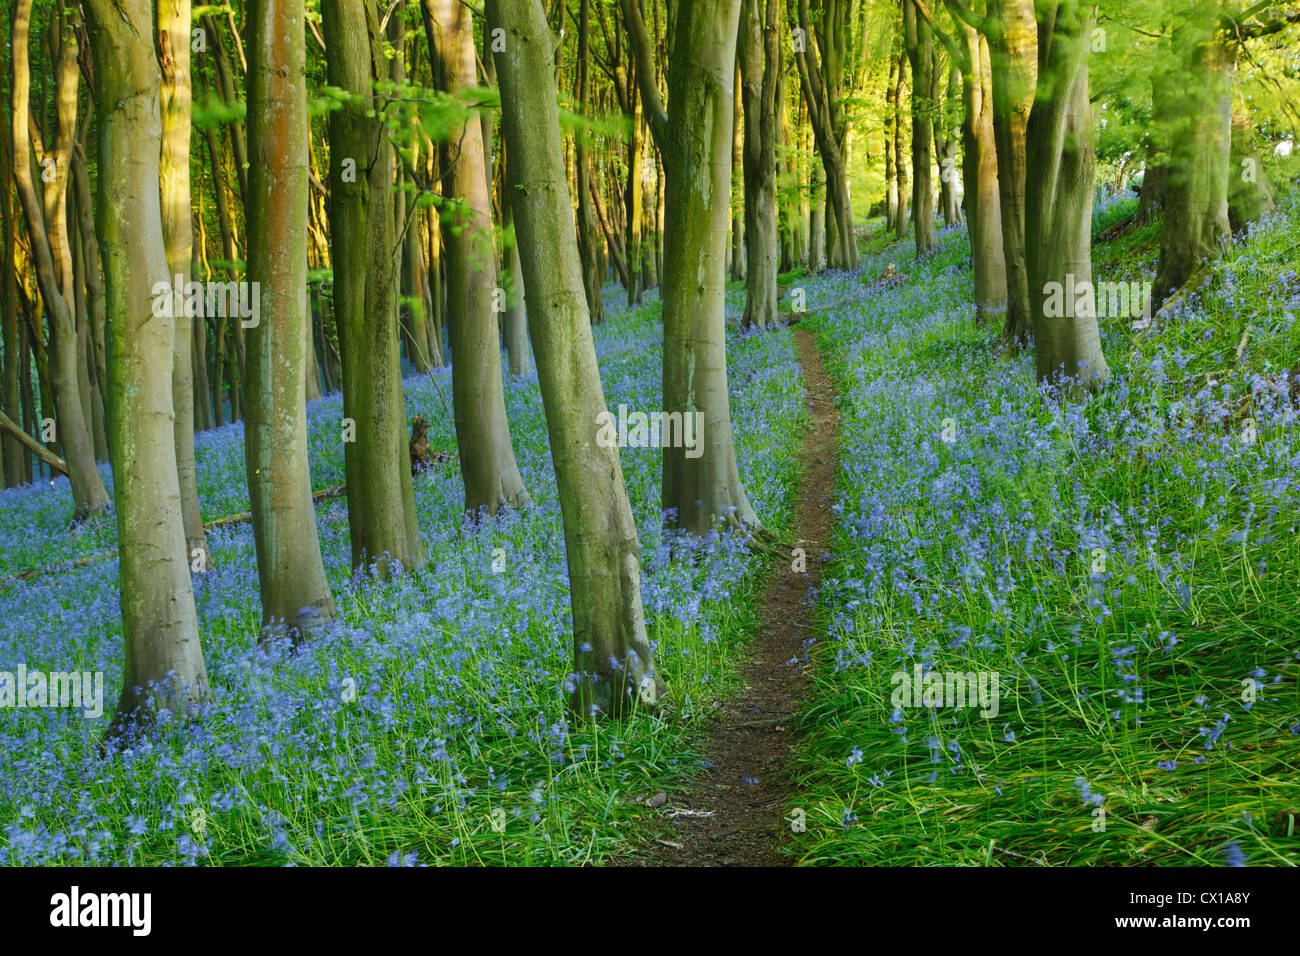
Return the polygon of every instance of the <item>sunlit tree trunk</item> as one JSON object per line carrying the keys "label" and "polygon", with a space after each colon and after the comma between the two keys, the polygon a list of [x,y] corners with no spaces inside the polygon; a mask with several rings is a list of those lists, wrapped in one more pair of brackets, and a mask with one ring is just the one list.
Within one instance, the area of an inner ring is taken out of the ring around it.
{"label": "sunlit tree trunk", "polygon": [[850,269],[858,265],[858,252],[854,236],[847,173],[847,119],[843,105],[845,60],[849,43],[850,0],[823,0],[815,24],[810,17],[808,0],[798,0],[798,28],[802,31],[799,45],[795,47],[795,57],[809,120],[824,170],[828,213],[826,227],[831,238],[826,251],[829,268]]}
{"label": "sunlit tree trunk", "polygon": [[78,337],[74,309],[74,281],[67,225],[67,187],[71,152],[75,135],[78,83],[77,40],[70,20],[58,33],[58,59],[55,67],[56,135],[42,171],[44,205],[38,198],[32,178],[32,149],[29,129],[30,69],[28,48],[32,0],[17,0],[12,20],[12,140],[14,147],[13,175],[27,224],[30,253],[50,324],[51,340],[49,367],[61,451],[67,465],[77,520],[107,509],[109,501],[95,461],[93,438],[81,399],[78,369]]}
{"label": "sunlit tree trunk", "polygon": [[1230,233],[1228,203],[1231,145],[1231,63],[1219,29],[1223,0],[1187,0],[1175,14],[1167,68],[1153,83],[1153,113],[1166,125],[1162,132],[1167,151],[1160,254],[1152,295],[1152,309],[1183,286],[1203,260],[1216,258]]}
{"label": "sunlit tree trunk", "polygon": [[734,64],[740,0],[709,3],[698,0],[680,0],[677,8],[668,70],[670,111],[665,114],[650,68],[650,48],[644,25],[630,0],[624,0],[647,112],[664,161],[667,184],[665,215],[665,262],[662,288],[664,325],[663,410],[668,413],[695,414],[704,424],[695,434],[696,448],[688,458],[684,441],[663,449],[663,508],[670,526],[701,535],[721,523],[732,526],[760,524],[740,481],[733,440],[727,379],[725,312],[725,255],[729,209]]}
{"label": "sunlit tree trunk", "polygon": [[[467,511],[494,514],[502,507],[528,504],[529,500],[513,451],[504,401],[497,315],[492,308],[496,283],[490,212],[481,124],[472,120],[460,128],[450,130],[444,186],[457,203],[444,206],[442,234],[446,260],[447,291],[456,432]],[[476,84],[472,13],[456,0],[422,0],[430,12],[425,25],[432,24],[434,46],[445,92],[453,93]]]}
{"label": "sunlit tree trunk", "polygon": [[119,542],[121,603],[125,650],[122,695],[108,737],[123,733],[134,720],[162,709],[184,714],[209,697],[209,685],[199,635],[188,560],[175,453],[172,359],[175,324],[167,309],[153,309],[158,287],[169,291],[159,189],[161,136],[160,71],[154,52],[150,4],[142,0],[87,0],[88,28],[96,70],[96,98],[100,121],[97,228],[102,250],[108,323],[109,424]]}
{"label": "sunlit tree trunk", "polygon": [[598,425],[606,407],[593,341],[562,154],[556,94],[550,71],[555,43],[539,0],[487,0],[488,25],[506,30],[504,48],[495,54],[502,101],[502,130],[508,146],[509,189],[520,243],[532,252],[523,259],[524,283],[535,314],[529,328],[537,365],[562,511],[571,594],[576,679],[571,701],[577,713],[620,716],[639,704],[656,703],[666,690],[657,674],[647,636],[640,591],[640,547],[616,447],[598,442]]}
{"label": "sunlit tree trunk", "polygon": [[305,400],[306,353],[310,334],[307,289],[308,116],[305,77],[305,28],[303,0],[250,0],[247,19],[248,83],[248,279],[260,301],[258,325],[248,328],[245,394],[245,454],[265,633],[270,638],[282,625],[294,641],[309,637],[315,626],[334,616],[333,600],[325,575],[313,504],[308,457]]}
{"label": "sunlit tree trunk", "polygon": [[[161,100],[162,146],[160,161],[160,182],[163,238],[167,259],[168,277],[181,295],[190,279],[193,250],[192,209],[190,182],[191,92],[190,61],[191,19],[190,0],[157,0],[158,58],[162,68]],[[194,448],[192,343],[194,322],[203,323],[203,316],[190,316],[186,307],[176,310],[173,349],[173,401],[175,408],[174,438],[186,541],[185,555],[193,571],[205,572],[213,568],[200,513]]]}

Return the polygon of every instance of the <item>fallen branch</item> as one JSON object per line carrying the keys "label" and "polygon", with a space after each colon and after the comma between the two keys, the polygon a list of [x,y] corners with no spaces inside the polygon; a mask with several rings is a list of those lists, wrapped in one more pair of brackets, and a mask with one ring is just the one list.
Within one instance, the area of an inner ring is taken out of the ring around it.
{"label": "fallen branch", "polygon": [[1093,245],[1112,239],[1126,228],[1134,223],[1136,219],[1136,212],[1110,225],[1100,232],[1092,241]]}
{"label": "fallen branch", "polygon": [[63,475],[68,476],[67,467],[65,461],[38,442],[4,413],[0,410],[0,429],[10,434],[54,470]]}
{"label": "fallen branch", "polygon": [[[29,569],[0,579],[0,584],[6,584],[21,580],[28,580],[38,576],[65,572],[116,556],[119,552],[115,549],[85,556],[55,565]],[[251,511],[225,516],[204,524],[205,531],[245,523],[251,520]],[[343,483],[313,492],[312,499],[314,503],[343,494],[346,488]]]}

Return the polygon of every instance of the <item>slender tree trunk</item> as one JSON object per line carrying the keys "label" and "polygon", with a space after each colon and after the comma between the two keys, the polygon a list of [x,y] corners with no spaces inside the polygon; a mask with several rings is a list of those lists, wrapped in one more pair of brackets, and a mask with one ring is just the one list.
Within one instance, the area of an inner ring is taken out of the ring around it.
{"label": "slender tree trunk", "polygon": [[833,204],[827,191],[824,167],[820,157],[813,156],[809,158],[808,227],[808,271],[821,272],[828,268],[827,248],[834,243],[838,222]]}
{"label": "slender tree trunk", "polygon": [[[481,126],[472,121],[460,129],[450,130],[449,142],[459,146],[443,162],[450,170],[444,181],[449,194],[464,206],[464,217],[444,206],[443,237],[447,269],[448,319],[451,338],[454,409],[459,459],[466,492],[465,505],[468,512],[494,514],[504,506],[523,506],[530,502],[514,456],[504,402],[497,317],[491,306],[495,285],[490,214]],[[431,39],[440,68],[443,90],[452,94],[475,84],[473,28],[470,12],[456,0],[422,0],[426,14],[426,28],[435,34]]]}
{"label": "slender tree trunk", "polygon": [[963,74],[964,117],[962,126],[964,198],[971,245],[976,321],[981,324],[1006,309],[1007,281],[1001,218],[997,155],[994,134],[989,50],[987,40],[971,26],[958,25],[968,68]]}
{"label": "slender tree trunk", "polygon": [[154,52],[150,5],[144,0],[88,0],[89,30],[96,70],[96,97],[100,116],[98,202],[98,226],[104,269],[108,323],[109,413],[120,559],[120,588],[125,650],[122,696],[108,737],[124,734],[135,720],[163,709],[184,714],[209,697],[208,679],[199,636],[189,565],[185,558],[185,532],[175,454],[172,362],[175,325],[167,310],[150,308],[158,294],[171,289],[163,237],[159,187],[161,138],[160,71]]}
{"label": "slender tree trunk", "polygon": [[396,563],[406,570],[423,567],[428,557],[418,531],[408,449],[399,355],[391,166],[391,146],[386,134],[381,102],[377,100],[373,84],[384,69],[381,32],[375,5],[367,0],[324,0],[322,7],[323,32],[330,54],[327,65],[329,84],[349,93],[348,99],[329,115],[330,221],[334,286],[334,308],[343,359],[344,452],[353,570],[386,576]]}
{"label": "slender tree trunk", "polygon": [[780,0],[743,0],[738,42],[742,76],[744,138],[743,155],[746,262],[746,302],[742,325],[762,327],[777,320],[779,315],[777,282],[779,253],[776,208],[776,174],[777,100],[783,93],[781,81]]}
{"label": "slender tree trunk", "polygon": [[[3,321],[3,409],[16,421],[22,419],[21,378],[30,376],[30,369],[26,362],[26,351],[22,346],[18,313],[16,244],[15,240],[18,230],[11,190],[13,159],[10,128],[8,124],[0,124],[0,233],[3,243],[0,264],[0,317]],[[18,439],[7,435],[3,439],[4,487],[13,487],[30,481],[30,455]]]}
{"label": "slender tree trunk", "polygon": [[993,125],[998,168],[999,202],[1008,293],[1005,338],[1013,345],[1023,345],[1029,340],[1031,313],[1030,284],[1026,253],[1026,187],[1027,165],[1026,128],[1035,96],[1037,31],[1032,0],[990,0],[988,18],[993,104]]}
{"label": "slender tree trunk", "polygon": [[1080,0],[1047,0],[1038,5],[1040,48],[1037,91],[1027,130],[1028,164],[1026,234],[1037,373],[1041,381],[1070,380],[1091,391],[1101,388],[1109,378],[1109,369],[1101,350],[1091,283],[1091,228],[1095,156],[1093,117],[1089,100],[1088,55],[1096,8]]}
{"label": "slender tree trunk", "polygon": [[[510,277],[510,292],[508,296],[504,333],[510,375],[517,377],[528,374],[531,367],[528,337],[526,300],[518,238],[513,241],[506,254]],[[509,225],[511,213],[508,203],[504,211]],[[510,160],[507,156],[507,171]]]}
{"label": "slender tree trunk", "polygon": [[[590,191],[594,187],[586,137],[582,130],[575,136],[577,211],[579,245],[582,261],[582,272],[589,316],[593,325],[600,324],[604,318],[602,291],[605,275],[598,252],[599,240]],[[580,0],[577,64],[578,75],[577,94],[580,114],[586,115],[590,102],[590,55],[589,46],[590,24],[590,0]]]}
{"label": "slender tree trunk", "polygon": [[897,220],[899,199],[899,187],[897,175],[898,160],[896,156],[894,147],[897,106],[898,62],[897,57],[890,56],[890,71],[885,90],[885,108],[883,133],[886,195],[885,216],[887,229],[894,229]]}
{"label": "slender tree trunk", "polygon": [[[815,33],[810,20],[807,0],[798,0],[798,19],[806,41],[794,52],[805,102],[825,176],[828,215],[826,225],[834,241],[827,244],[828,266],[833,269],[852,269],[858,265],[858,254],[853,229],[847,174],[847,122],[842,101],[844,96],[844,61],[849,37],[850,1],[846,0],[824,0]],[[816,57],[810,41],[815,34],[820,56]]]}
{"label": "slender tree trunk", "polygon": [[894,235],[900,240],[906,238],[908,231],[908,217],[910,202],[908,165],[903,158],[907,150],[907,124],[903,104],[907,81],[908,59],[906,51],[900,47],[897,57],[898,68],[893,99],[896,174],[898,182],[898,196],[897,219],[892,223]]}
{"label": "slender tree trunk", "polygon": [[913,78],[912,99],[912,145],[911,158],[913,187],[912,196],[914,235],[917,259],[924,259],[933,253],[938,245],[934,219],[934,196],[931,178],[934,102],[935,54],[932,33],[928,22],[918,16],[913,0],[903,0],[905,44]]}
{"label": "slender tree trunk", "polygon": [[[958,141],[955,131],[958,121],[956,117],[960,106],[961,72],[956,62],[950,62],[947,88],[942,109],[936,113],[935,139],[941,173],[940,178],[941,209],[946,228],[960,224],[961,215],[958,194],[958,179],[956,172]],[[937,104],[942,73],[936,67],[933,79],[934,99]]]}
{"label": "slender tree trunk", "polygon": [[734,88],[732,154],[733,203],[730,233],[730,280],[735,281],[744,281],[746,270],[744,251],[744,211],[741,203],[736,201],[737,197],[743,198],[745,194],[742,181],[744,129],[742,99],[743,86],[739,63],[736,64]]}
{"label": "slender tree trunk", "polygon": [[334,604],[325,575],[313,504],[308,458],[305,401],[306,352],[310,333],[306,286],[308,173],[308,126],[305,74],[305,28],[303,0],[251,0],[247,16],[249,153],[247,240],[248,279],[260,303],[258,324],[249,328],[247,355],[245,449],[264,633],[269,638],[284,629],[294,642],[309,637],[314,625],[334,617]]}
{"label": "slender tree trunk", "polygon": [[[160,178],[163,235],[169,278],[180,298],[190,280],[193,249],[192,210],[190,179],[191,95],[190,58],[191,18],[190,0],[157,0],[158,59],[162,69],[161,99],[162,139]],[[213,566],[201,519],[194,451],[192,342],[194,317],[183,307],[175,309],[172,365],[175,451],[186,539],[185,556],[194,572],[207,572]]]}
{"label": "slender tree trunk", "polygon": [[524,260],[524,281],[536,314],[529,327],[536,359],[563,516],[573,618],[575,674],[571,705],[578,714],[621,716],[640,703],[656,703],[666,689],[655,668],[641,605],[639,543],[616,447],[598,441],[599,423],[607,411],[590,326],[562,154],[556,94],[550,75],[554,44],[539,0],[488,0],[488,24],[506,29],[505,48],[496,54],[502,101],[502,129],[509,148],[508,175],[520,242],[532,252]]}
{"label": "slender tree trunk", "polygon": [[28,52],[31,0],[17,0],[13,20],[12,41],[14,177],[28,227],[29,245],[43,302],[49,317],[51,336],[50,374],[63,459],[67,462],[76,519],[81,519],[108,508],[109,500],[95,462],[93,438],[81,401],[78,370],[78,344],[73,305],[73,275],[67,228],[67,183],[76,116],[78,73],[76,35],[69,21],[60,39],[60,54],[56,71],[58,126],[54,145],[47,155],[54,175],[45,185],[45,209],[39,201],[33,184],[29,124],[30,73]]}

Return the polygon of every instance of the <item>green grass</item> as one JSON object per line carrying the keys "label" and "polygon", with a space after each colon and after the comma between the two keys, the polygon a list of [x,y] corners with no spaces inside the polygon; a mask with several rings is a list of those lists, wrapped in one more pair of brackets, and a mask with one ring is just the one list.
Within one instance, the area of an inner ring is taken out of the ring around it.
{"label": "green grass", "polygon": [[[870,510],[856,503],[870,495],[884,513],[872,532],[839,525],[819,612],[821,645],[813,697],[800,719],[799,791],[786,816],[807,820],[787,849],[802,864],[941,865],[1220,865],[1238,851],[1250,866],[1300,863],[1300,500],[1293,482],[1300,460],[1293,416],[1267,407],[1266,389],[1299,360],[1300,210],[1292,190],[1285,220],[1228,248],[1204,294],[1155,333],[1135,338],[1124,319],[1103,319],[1103,342],[1115,379],[1104,393],[1068,408],[1043,401],[1034,387],[1031,355],[1005,357],[993,331],[970,323],[968,271],[952,274],[968,255],[963,235],[946,235],[934,263],[913,264],[908,246],[873,236],[862,274],[869,277],[891,260],[913,276],[902,293],[808,318],[842,397],[840,497],[852,517]],[[940,671],[999,673],[1000,712],[986,720],[974,709],[918,707],[895,714],[892,677],[924,660]],[[1150,277],[1158,250],[1158,226],[1150,226],[1093,249],[1098,280]],[[994,508],[1015,516],[1023,507],[1031,516],[1008,526],[1051,535],[1052,547],[1027,559],[1022,540],[1009,535],[973,541],[965,529],[1006,527],[987,517]],[[1253,414],[1261,423],[1256,444],[1241,448],[1241,420]],[[1098,527],[1108,534],[1105,570],[1091,564]],[[939,441],[939,422],[947,416],[961,425],[953,445]],[[1221,403],[1202,395],[1207,371],[1224,385]],[[1246,324],[1252,329],[1242,364],[1235,354]],[[1123,700],[1118,691],[1139,685],[1142,700]],[[1206,744],[1224,714],[1229,717],[1213,748]],[[1084,793],[1103,799],[1103,823]]]}

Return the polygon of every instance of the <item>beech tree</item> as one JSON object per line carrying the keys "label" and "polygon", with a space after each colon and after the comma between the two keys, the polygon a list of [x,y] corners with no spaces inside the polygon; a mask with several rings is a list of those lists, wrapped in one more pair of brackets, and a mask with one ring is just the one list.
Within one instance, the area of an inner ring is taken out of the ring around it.
{"label": "beech tree", "polygon": [[779,0],[743,0],[738,42],[742,78],[743,108],[744,237],[747,263],[745,308],[742,323],[745,327],[763,326],[776,321],[779,315],[777,282],[779,259],[776,183],[777,100],[783,96]]}
{"label": "beech tree", "polygon": [[321,7],[329,82],[349,95],[329,117],[330,169],[329,225],[332,245],[334,308],[342,354],[344,455],[353,569],[387,574],[394,562],[407,570],[423,567],[428,557],[419,534],[409,458],[398,340],[397,284],[400,265],[395,259],[394,201],[391,188],[393,155],[375,82],[387,68],[382,49],[378,15],[372,0],[323,0]]}
{"label": "beech tree", "polygon": [[307,448],[305,381],[310,330],[306,283],[307,253],[308,127],[305,76],[305,26],[303,0],[249,0],[247,24],[248,76],[248,202],[247,213],[248,279],[259,302],[259,323],[248,330],[245,393],[245,460],[257,557],[263,625],[269,637],[282,628],[295,641],[308,637],[315,625],[335,616],[333,600],[325,575],[313,503]]}
{"label": "beech tree", "polygon": [[[191,0],[159,0],[156,6],[158,57],[162,73],[161,93],[162,145],[160,160],[160,179],[163,239],[167,258],[168,280],[182,293],[190,280],[193,251],[192,207],[190,181],[191,97],[190,56],[191,38]],[[205,572],[213,568],[199,507],[194,446],[193,318],[187,308],[177,308],[174,317],[173,368],[174,440],[186,541],[185,555],[192,571]]]}
{"label": "beech tree", "polygon": [[856,21],[854,0],[821,0],[814,28],[809,10],[809,0],[798,0],[798,31],[793,46],[808,117],[825,174],[827,197],[827,265],[834,269],[852,269],[858,265],[858,250],[854,236],[848,182],[847,140],[848,128],[844,99],[853,93],[851,86],[846,86],[845,77],[855,75],[860,45],[851,27]]}
{"label": "beech tree", "polygon": [[730,186],[730,159],[734,101],[732,89],[740,0],[680,0],[674,19],[668,75],[668,109],[665,113],[651,66],[650,45],[643,22],[633,0],[622,0],[636,59],[636,70],[651,131],[664,159],[666,182],[664,275],[662,285],[664,328],[663,391],[664,412],[696,416],[705,424],[696,437],[703,452],[688,458],[682,443],[663,449],[663,508],[670,526],[701,535],[719,525],[758,527],[759,523],[740,480],[732,433],[726,362],[725,263]]}
{"label": "beech tree", "polygon": [[917,12],[929,22],[935,34],[946,47],[960,74],[962,90],[962,165],[963,199],[970,240],[977,322],[983,322],[1006,308],[1007,278],[1001,224],[997,155],[993,124],[993,104],[989,45],[986,37],[954,14],[955,38],[936,24],[927,0],[914,0]]}
{"label": "beech tree", "polygon": [[1026,343],[1031,329],[1030,279],[1026,254],[1026,231],[1027,123],[1034,103],[1038,68],[1037,47],[1039,34],[1034,0],[987,0],[986,13],[981,16],[957,0],[944,0],[953,15],[980,32],[989,44],[992,104],[992,121],[998,172],[999,206],[1007,290],[1005,337],[1013,346]]}
{"label": "beech tree", "polygon": [[[442,232],[449,308],[447,319],[450,336],[455,427],[467,512],[495,514],[501,507],[525,505],[530,501],[515,459],[504,402],[498,322],[493,306],[496,283],[486,160],[481,123],[473,120],[450,129],[444,151],[446,201],[442,208]],[[457,0],[423,0],[430,46],[436,57],[442,90],[452,95],[475,85],[475,54],[472,13]]]}
{"label": "beech tree", "polygon": [[539,0],[487,0],[488,26],[506,31],[495,55],[502,107],[502,128],[508,151],[508,193],[519,243],[531,253],[522,258],[523,280],[534,315],[528,327],[536,360],[562,511],[571,595],[576,680],[571,702],[578,714],[620,716],[639,703],[654,704],[666,690],[656,671],[646,632],[640,592],[640,547],[616,447],[597,442],[598,423],[607,410],[596,357],[563,158],[556,92],[550,68],[556,43]]}
{"label": "beech tree", "polygon": [[1041,0],[1037,3],[1039,54],[1036,94],[1026,133],[1028,161],[1026,243],[1031,293],[1036,370],[1040,380],[1068,379],[1086,389],[1099,389],[1111,374],[1100,347],[1091,264],[1091,223],[1094,188],[1094,128],[1089,92],[1089,52],[1096,7],[1082,0]]}
{"label": "beech tree", "polygon": [[12,140],[14,149],[13,176],[27,228],[40,295],[49,317],[51,362],[50,372],[58,440],[66,463],[74,504],[74,519],[80,520],[108,508],[109,500],[97,468],[87,408],[83,406],[75,305],[74,272],[67,212],[69,172],[75,135],[79,77],[76,34],[71,19],[65,19],[55,38],[58,49],[55,74],[57,108],[55,141],[40,162],[44,196],[38,199],[33,180],[29,106],[30,92],[29,38],[32,0],[15,0],[12,31]]}
{"label": "beech tree", "polygon": [[95,93],[100,125],[97,224],[102,250],[107,308],[109,426],[120,558],[120,588],[125,657],[121,697],[108,737],[120,736],[139,719],[162,709],[185,714],[210,697],[208,679],[200,641],[186,545],[175,446],[175,418],[172,364],[176,337],[175,308],[154,308],[156,285],[171,289],[162,228],[162,210],[159,187],[162,140],[159,63],[154,54],[151,8],[147,0],[87,0],[88,32],[97,69]]}
{"label": "beech tree", "polygon": [[912,147],[911,151],[913,224],[917,259],[922,259],[932,254],[937,246],[937,237],[934,220],[934,195],[931,177],[933,131],[932,120],[936,105],[934,96],[936,70],[934,45],[929,22],[917,14],[915,0],[903,0],[903,18],[905,45],[913,79],[912,100]]}

